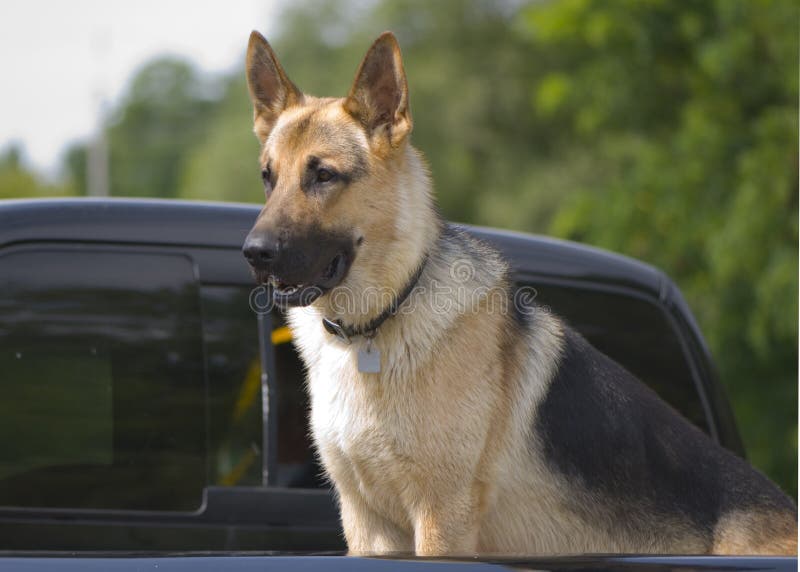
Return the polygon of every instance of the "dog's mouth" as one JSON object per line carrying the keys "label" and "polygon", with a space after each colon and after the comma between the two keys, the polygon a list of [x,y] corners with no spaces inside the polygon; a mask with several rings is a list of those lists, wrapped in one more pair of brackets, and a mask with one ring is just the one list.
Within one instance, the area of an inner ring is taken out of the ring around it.
{"label": "dog's mouth", "polygon": [[323,295],[340,284],[346,276],[351,261],[346,253],[342,252],[335,255],[314,280],[302,283],[288,282],[280,277],[273,274],[268,275],[260,281],[265,283],[272,289],[272,297],[275,304],[283,308],[292,307],[308,306]]}

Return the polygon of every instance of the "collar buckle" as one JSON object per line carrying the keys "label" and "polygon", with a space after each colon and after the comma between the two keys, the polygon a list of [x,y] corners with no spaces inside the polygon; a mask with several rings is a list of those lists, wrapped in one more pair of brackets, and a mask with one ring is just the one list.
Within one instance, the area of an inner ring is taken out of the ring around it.
{"label": "collar buckle", "polygon": [[350,344],[351,340],[345,331],[341,323],[337,321],[333,321],[327,318],[323,317],[322,320],[323,325],[327,332],[335,336],[345,343]]}

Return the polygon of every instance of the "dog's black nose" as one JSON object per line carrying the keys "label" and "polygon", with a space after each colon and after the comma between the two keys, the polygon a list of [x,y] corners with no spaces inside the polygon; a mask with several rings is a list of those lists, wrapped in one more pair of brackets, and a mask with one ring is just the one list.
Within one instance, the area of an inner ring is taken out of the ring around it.
{"label": "dog's black nose", "polygon": [[255,268],[260,269],[266,268],[274,261],[277,256],[280,245],[279,241],[275,240],[268,236],[259,233],[258,235],[249,235],[245,241],[242,251],[249,264]]}

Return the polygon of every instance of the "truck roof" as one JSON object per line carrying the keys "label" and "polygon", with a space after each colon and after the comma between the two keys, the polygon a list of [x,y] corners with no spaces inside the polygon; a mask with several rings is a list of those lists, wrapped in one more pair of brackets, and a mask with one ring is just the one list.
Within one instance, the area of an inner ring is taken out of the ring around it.
{"label": "truck roof", "polygon": [[[240,248],[261,208],[255,204],[186,201],[162,199],[110,198],[58,198],[54,199],[25,199],[0,201],[0,245],[31,241],[107,241],[137,243],[179,244],[195,246]],[[518,271],[539,274],[586,279],[598,278],[649,293],[657,297],[665,294],[669,280],[662,272],[645,263],[600,249],[559,239],[490,228],[459,225],[480,238],[500,248]]]}

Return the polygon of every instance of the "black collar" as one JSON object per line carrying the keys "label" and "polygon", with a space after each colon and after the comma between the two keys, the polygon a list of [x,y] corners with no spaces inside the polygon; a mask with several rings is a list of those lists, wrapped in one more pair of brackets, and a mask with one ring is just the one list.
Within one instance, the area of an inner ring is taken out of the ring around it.
{"label": "black collar", "polygon": [[396,314],[400,307],[412,292],[416,285],[426,265],[429,256],[426,254],[416,271],[398,297],[378,316],[363,326],[359,327],[347,326],[343,325],[339,320],[334,321],[324,317],[322,319],[322,323],[327,332],[339,338],[343,341],[349,343],[352,338],[360,336],[371,338],[376,334],[378,328],[389,318]]}

